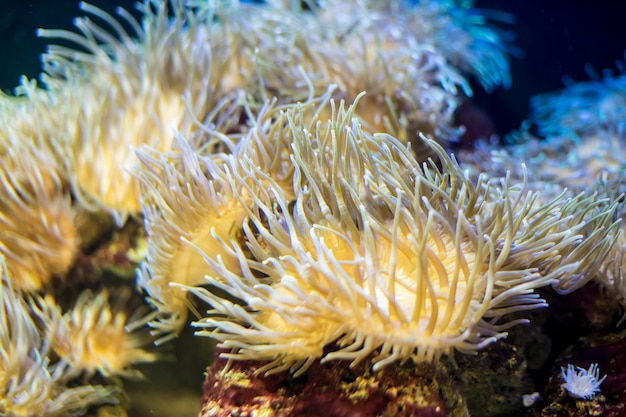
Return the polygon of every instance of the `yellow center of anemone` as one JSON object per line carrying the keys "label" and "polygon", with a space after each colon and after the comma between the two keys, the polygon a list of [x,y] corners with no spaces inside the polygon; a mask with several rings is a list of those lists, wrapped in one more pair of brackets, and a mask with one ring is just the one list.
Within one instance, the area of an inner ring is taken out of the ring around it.
{"label": "yellow center of anemone", "polygon": [[236,238],[236,231],[240,229],[247,213],[244,207],[234,202],[221,211],[205,217],[193,233],[189,243],[181,242],[179,249],[172,266],[171,281],[192,286],[205,284],[204,276],[211,273],[211,268],[206,262],[204,257],[223,262],[226,268],[232,271],[240,270],[237,258],[224,247]]}
{"label": "yellow center of anemone", "polygon": [[[354,236],[326,227],[314,227],[315,237],[303,244],[301,257],[285,256],[273,261],[279,269],[280,279],[269,285],[256,288],[262,296],[250,300],[249,307],[258,313],[254,316],[255,328],[270,330],[255,334],[255,344],[271,344],[283,354],[293,358],[321,357],[323,347],[336,342],[341,349],[327,356],[348,359],[360,359],[379,346],[389,344],[410,353],[418,347],[431,353],[460,337],[472,325],[485,290],[480,277],[484,267],[475,264],[478,260],[469,239],[459,244],[442,228],[433,226],[420,237],[407,227],[397,226],[396,234],[359,230]],[[288,344],[280,344],[279,340],[289,340]]]}

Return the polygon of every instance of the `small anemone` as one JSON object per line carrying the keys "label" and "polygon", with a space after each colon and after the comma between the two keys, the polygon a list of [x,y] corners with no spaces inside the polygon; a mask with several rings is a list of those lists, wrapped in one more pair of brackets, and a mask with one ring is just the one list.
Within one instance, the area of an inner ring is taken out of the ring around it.
{"label": "small anemone", "polygon": [[606,378],[605,374],[601,379],[598,364],[591,364],[589,368],[587,369],[580,367],[575,368],[573,364],[568,364],[567,368],[561,367],[561,375],[564,382],[561,387],[565,389],[572,398],[583,399],[589,400],[601,391],[600,386]]}
{"label": "small anemone", "polygon": [[[0,257],[0,386],[2,390],[0,397],[0,415],[14,417],[53,417],[82,415],[88,407],[99,404],[116,402],[116,390],[112,387],[89,385],[78,385],[73,382],[64,361],[52,363],[50,359],[50,339],[40,330],[31,314],[31,307],[16,293],[11,284],[16,278],[11,277],[4,262],[4,258]],[[72,382],[72,387],[67,385]]]}
{"label": "small anemone", "polygon": [[96,294],[86,289],[80,296],[72,308],[64,314],[50,296],[39,300],[38,313],[45,326],[50,342],[50,349],[67,364],[67,374],[74,376],[83,375],[90,377],[97,372],[106,377],[116,376],[133,377],[142,376],[139,371],[132,369],[134,365],[156,360],[158,356],[141,348],[149,343],[148,337],[131,331],[145,323],[145,319],[140,316],[141,308],[130,317],[125,309],[130,295],[129,291],[119,293],[112,297],[107,290]]}

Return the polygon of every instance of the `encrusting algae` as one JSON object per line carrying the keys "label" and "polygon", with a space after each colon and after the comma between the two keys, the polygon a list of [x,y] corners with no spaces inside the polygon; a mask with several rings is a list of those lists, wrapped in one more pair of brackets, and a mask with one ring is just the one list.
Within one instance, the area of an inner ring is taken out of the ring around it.
{"label": "encrusting algae", "polygon": [[[366,403],[370,414],[466,415],[469,411],[453,374],[468,371],[469,364],[450,373],[446,366],[454,352],[514,355],[516,378],[526,371],[522,353],[502,341],[513,326],[529,322],[530,310],[547,307],[546,294],[569,294],[595,279],[624,303],[624,232],[617,219],[624,216],[619,163],[601,174],[591,162],[583,174],[589,181],[576,186],[577,161],[607,157],[574,152],[566,168],[556,164],[560,149],[549,149],[525,130],[517,133],[519,148],[495,149],[483,143],[459,161],[445,149],[464,132],[453,120],[460,103],[472,95],[469,76],[486,90],[510,85],[507,38],[467,1],[421,1],[269,2],[145,0],[138,5],[140,21],[121,8],[116,17],[86,2],[79,5],[88,16],[74,20],[77,31],[40,29],[38,34],[71,46],[51,45],[44,56],[40,83],[23,79],[13,95],[0,94],[0,302],[0,414],[10,416],[76,416],[97,412],[104,403],[123,411],[121,379],[141,376],[141,365],[162,358],[150,344],[172,342],[191,324],[197,334],[218,341],[218,358],[207,374],[202,415],[247,412],[287,413],[274,408],[273,392],[230,408],[228,388],[218,384],[236,375],[241,389],[278,381],[302,389],[299,406],[304,410],[353,410]],[[556,110],[555,97],[536,98],[536,116],[561,147],[569,147],[568,132],[550,125],[567,125],[584,139],[594,128]],[[137,281],[102,271],[94,260],[101,253],[114,265],[137,271]],[[133,248],[107,251],[116,234],[124,233],[124,224],[134,231]],[[623,135],[623,125],[602,119],[597,138]],[[600,107],[621,102],[622,96],[606,93]]]}

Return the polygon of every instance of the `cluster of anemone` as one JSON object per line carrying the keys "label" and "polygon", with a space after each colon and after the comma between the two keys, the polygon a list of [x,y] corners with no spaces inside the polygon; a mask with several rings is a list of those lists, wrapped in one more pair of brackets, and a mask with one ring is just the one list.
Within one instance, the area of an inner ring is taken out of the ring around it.
{"label": "cluster of anemone", "polygon": [[[514,172],[495,179],[467,174],[441,146],[460,132],[451,122],[459,100],[471,93],[467,76],[475,77],[486,89],[509,84],[507,49],[502,34],[490,28],[469,2],[422,1],[412,6],[400,1],[326,4],[274,1],[261,5],[234,1],[196,2],[145,0],[139,5],[141,22],[121,8],[117,17],[84,2],[80,7],[90,16],[74,20],[78,32],[42,29],[39,34],[70,46],[51,45],[43,57],[44,71],[40,85],[24,79],[13,96],[0,94],[0,250],[2,274],[0,414],[49,416],[80,414],[90,405],[117,401],[116,385],[86,385],[88,381],[137,376],[134,365],[158,359],[147,347],[146,322],[159,344],[175,338],[189,322],[188,311],[200,302],[211,307],[193,326],[220,342],[227,358],[265,361],[258,372],[304,372],[315,359],[368,362],[376,371],[393,362],[432,361],[455,350],[473,352],[505,336],[508,328],[523,321],[509,314],[547,305],[534,291],[546,285],[567,293],[585,284],[596,270],[622,271],[606,259],[615,253],[614,241],[622,242],[613,215],[622,213],[613,194],[556,191],[545,195],[534,189],[522,165],[509,163]],[[125,290],[86,290],[72,303],[61,293],[70,288],[86,225],[76,220],[83,211],[108,213],[120,227],[130,220],[143,223],[147,237],[145,258],[137,270],[137,286],[153,312],[132,315]]]}
{"label": "cluster of anemone", "polygon": [[[562,90],[537,95],[531,99],[531,112],[529,120],[523,123],[519,131],[511,133],[505,140],[510,146],[505,149],[482,148],[478,153],[486,163],[486,153],[495,152],[499,157],[494,161],[508,168],[513,166],[512,162],[522,157],[536,173],[538,181],[553,183],[576,190],[598,187],[598,181],[614,181],[624,167],[624,152],[626,109],[626,76],[623,72],[624,64],[618,63],[621,72],[617,75],[607,69],[602,77],[592,73],[592,80],[583,82],[571,82]],[[469,161],[479,166],[478,170],[491,172],[485,163],[481,163],[476,156],[468,155]],[[536,126],[540,138],[529,132],[530,123]],[[498,173],[498,167],[493,172]]]}
{"label": "cluster of anemone", "polygon": [[[4,258],[0,256],[0,299],[2,303],[0,310],[0,411],[2,415],[19,417],[30,416],[47,417],[81,415],[91,406],[118,403],[121,395],[120,387],[111,377],[135,377],[138,373],[131,368],[134,364],[155,360],[155,354],[144,350],[148,339],[132,335],[127,329],[133,327],[134,323],[123,310],[124,296],[112,302],[106,293],[93,295],[88,291],[82,294],[73,306],[63,313],[52,297],[33,293],[27,298],[13,285],[20,282],[19,276],[14,276]],[[108,379],[97,382],[91,378],[96,372]]]}
{"label": "cluster of anemone", "polygon": [[[84,292],[73,306],[63,311],[51,296],[33,293],[28,297],[14,287],[14,282],[20,282],[19,277],[13,276],[4,259],[0,257],[0,293],[2,304],[0,311],[1,330],[0,335],[1,348],[0,373],[0,413],[9,416],[57,416],[82,415],[88,407],[100,404],[114,404],[119,402],[121,391],[113,377],[136,377],[141,375],[132,368],[138,363],[154,361],[157,355],[144,349],[149,342],[148,338],[133,334],[129,331],[144,321],[136,315],[129,317],[124,309],[128,296],[112,300],[108,293],[102,292],[95,295],[88,291]],[[106,379],[97,381],[92,378],[96,372]]]}
{"label": "cluster of anemone", "polygon": [[[139,6],[143,18],[140,23],[127,11],[118,9],[119,19],[87,3],[81,3],[81,8],[90,16],[74,20],[78,31],[40,29],[39,36],[60,40],[74,47],[51,45],[43,56],[45,93],[29,94],[30,101],[42,101],[56,108],[53,119],[46,113],[42,118],[50,127],[45,142],[54,142],[55,154],[66,170],[75,196],[87,210],[110,212],[121,225],[127,217],[140,215],[139,185],[128,171],[138,163],[132,147],[146,144],[160,151],[167,151],[172,146],[174,130],[187,136],[213,111],[223,97],[240,92],[253,97],[258,104],[274,96],[284,103],[301,101],[333,84],[337,85],[335,96],[352,102],[361,91],[369,91],[359,115],[373,131],[390,131],[403,140],[409,140],[419,130],[450,138],[452,117],[460,93],[471,95],[468,82],[456,67],[479,78],[487,86],[505,84],[508,72],[507,54],[493,33],[466,7],[437,7],[438,2],[407,9],[400,13],[393,7],[380,9],[347,2],[337,14],[333,7],[323,7],[315,12],[297,12],[278,5],[240,4],[236,2],[208,2],[198,7],[186,6],[179,0],[168,2],[149,0]],[[460,54],[456,48],[441,52],[450,39],[464,45],[467,51],[480,49],[486,55],[479,59],[470,53]],[[450,22],[446,18],[453,10],[457,16]],[[481,48],[469,47],[475,41],[484,44]],[[399,18],[405,11],[412,19]],[[464,29],[454,30],[462,20]],[[465,13],[473,19],[461,19]]]}
{"label": "cluster of anemone", "polygon": [[[399,11],[392,3],[383,8],[349,2],[339,8],[324,6],[314,12],[294,11],[278,4],[261,5],[232,2],[207,2],[195,7],[177,1],[148,0],[140,4],[141,23],[124,9],[118,9],[119,19],[85,2],[80,6],[89,16],[74,20],[78,31],[40,29],[38,34],[73,46],[51,45],[43,56],[42,88],[31,88],[27,100],[56,110],[43,112],[38,119],[47,131],[41,142],[53,145],[54,155],[66,172],[75,198],[88,210],[110,212],[121,225],[127,217],[141,215],[139,184],[129,172],[138,162],[133,148],[144,144],[165,153],[173,144],[174,131],[189,137],[209,117],[225,96],[243,94],[253,98],[250,108],[258,110],[266,100],[275,97],[283,104],[302,101],[336,84],[335,97],[352,102],[361,91],[368,91],[358,115],[373,132],[386,131],[407,142],[420,131],[446,138],[453,136],[452,115],[460,95],[472,95],[464,74],[473,74],[486,86],[507,84],[508,70],[507,52],[494,32],[468,6],[450,7],[431,1]],[[458,48],[443,48],[452,41],[464,46],[465,54]],[[482,51],[480,58],[469,51]]]}
{"label": "cluster of anemone", "polygon": [[[351,102],[364,90],[369,94],[360,101],[359,116],[371,132],[387,131],[405,142],[414,137],[417,131],[436,134],[441,140],[451,138],[456,132],[451,128],[452,116],[460,96],[472,94],[465,74],[474,74],[487,85],[505,84],[508,76],[508,56],[499,42],[486,43],[479,49],[486,55],[478,60],[469,52],[463,58],[451,48],[445,51],[440,47],[456,40],[468,47],[472,40],[501,38],[472,18],[461,19],[461,15],[472,16],[468,7],[437,8],[435,1],[404,8],[395,2],[385,2],[385,7],[375,3],[345,2],[334,4],[311,5],[312,11],[291,10],[298,6],[291,1],[289,6],[274,1],[266,5],[197,2],[203,13],[220,23],[214,26],[214,37],[219,40],[216,54],[225,57],[225,84],[243,89],[260,103],[275,96],[281,103],[292,103],[306,99],[312,89],[318,94],[331,84],[338,86],[333,97]],[[467,30],[452,30],[460,21],[467,22]],[[452,8],[456,11],[458,20],[450,21],[446,18]],[[440,18],[438,24],[433,24],[436,16]],[[470,29],[481,26],[483,31]]]}

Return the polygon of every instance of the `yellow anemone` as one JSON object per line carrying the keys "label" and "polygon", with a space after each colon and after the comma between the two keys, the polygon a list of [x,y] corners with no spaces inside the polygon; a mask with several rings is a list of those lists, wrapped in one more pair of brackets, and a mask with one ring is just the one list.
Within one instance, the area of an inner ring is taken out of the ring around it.
{"label": "yellow anemone", "polygon": [[[313,360],[349,359],[354,363],[370,358],[376,370],[395,360],[429,361],[455,349],[466,351],[476,350],[506,335],[505,329],[524,320],[506,320],[506,314],[546,305],[532,290],[550,284],[557,286],[582,272],[587,254],[578,252],[575,247],[587,243],[576,222],[587,226],[597,218],[602,226],[611,216],[611,210],[605,210],[592,217],[569,217],[572,207],[561,197],[545,209],[533,207],[536,195],[506,181],[500,185],[473,182],[464,175],[456,162],[432,141],[424,141],[440,159],[441,168],[431,161],[421,166],[405,146],[389,135],[367,135],[353,116],[354,106],[345,111],[341,105],[327,124],[312,132],[292,122],[295,177],[300,179],[295,201],[286,200],[278,184],[269,187],[270,200],[264,195],[254,196],[243,231],[244,239],[223,241],[224,249],[237,255],[238,266],[234,271],[210,253],[203,254],[211,270],[206,281],[241,301],[234,302],[203,288],[186,288],[211,305],[207,317],[195,324],[231,351],[226,358],[269,361],[258,372],[288,370],[303,373]],[[586,246],[594,255],[606,256],[606,245],[599,244],[609,231],[601,227]],[[560,233],[534,239],[532,234],[548,224]],[[249,174],[263,177],[261,170],[243,159]],[[542,249],[556,246],[557,253]],[[232,176],[235,185],[244,179]],[[561,262],[549,263],[555,255]],[[565,219],[574,219],[564,228]],[[289,121],[297,120],[288,112]]]}
{"label": "yellow anemone", "polygon": [[67,386],[71,379],[64,362],[52,363],[49,357],[49,338],[39,330],[31,314],[31,310],[27,303],[18,295],[11,285],[15,278],[10,276],[4,263],[4,259],[0,255],[0,414],[9,417],[56,417],[81,414],[90,406],[98,404],[116,402],[115,391],[112,387],[81,385]]}
{"label": "yellow anemone", "polygon": [[247,208],[237,199],[238,195],[245,200],[245,195],[249,193],[245,186],[235,187],[228,174],[233,168],[235,158],[231,155],[219,154],[204,157],[191,149],[191,145],[184,139],[179,137],[177,141],[177,152],[161,154],[146,148],[138,151],[138,155],[144,166],[136,173],[143,188],[145,225],[148,237],[146,261],[142,263],[138,276],[138,285],[148,294],[149,300],[158,310],[158,318],[150,323],[155,334],[163,336],[157,343],[169,340],[186,325],[187,305],[185,292],[175,287],[170,287],[170,283],[197,285],[204,284],[204,277],[209,271],[201,256],[192,245],[196,245],[233,269],[237,268],[238,262],[237,257],[222,245],[222,241],[228,242],[235,239],[247,214]]}
{"label": "yellow anemone", "polygon": [[68,375],[76,376],[84,374],[89,377],[98,372],[105,376],[122,376],[129,377],[142,376],[139,372],[132,369],[135,364],[155,361],[158,355],[146,351],[141,347],[148,344],[147,338],[132,332],[138,323],[144,324],[144,320],[135,314],[130,318],[125,310],[129,296],[128,292],[116,295],[115,299],[106,291],[94,295],[88,290],[82,293],[71,310],[63,313],[50,296],[40,301],[39,314],[47,329],[51,349],[68,365]]}
{"label": "yellow anemone", "polygon": [[[223,242],[239,239],[253,198],[265,193],[268,186],[278,184],[286,199],[291,200],[295,198],[291,144],[294,139],[290,125],[297,122],[315,128],[321,108],[330,107],[328,103],[332,89],[325,94],[297,105],[297,112],[288,110],[294,106],[280,105],[273,101],[267,103],[254,116],[254,109],[247,105],[247,112],[251,120],[246,133],[239,140],[229,137],[219,123],[210,123],[203,127],[203,139],[177,137],[175,146],[168,152],[158,152],[147,147],[138,148],[137,153],[142,165],[135,173],[142,186],[143,210],[148,238],[148,251],[138,276],[138,284],[148,295],[150,302],[157,308],[157,319],[150,322],[155,334],[163,335],[157,342],[162,343],[180,331],[186,323],[188,305],[185,292],[169,284],[174,283],[193,286],[205,284],[204,276],[211,272],[201,253],[217,258],[232,270],[237,269],[239,261],[236,255],[224,249]],[[194,143],[214,143],[221,142],[230,153],[217,153],[205,155],[205,149],[194,149]],[[250,172],[250,166],[254,166],[255,172]],[[233,178],[240,178],[238,184]]]}
{"label": "yellow anemone", "polygon": [[73,263],[78,250],[79,238],[74,222],[75,214],[70,197],[59,175],[55,160],[49,152],[14,144],[8,152],[0,157],[0,229],[0,254],[4,256],[10,275],[16,279],[12,285],[18,290],[35,291],[50,283],[52,276],[63,277]]}
{"label": "yellow anemone", "polygon": [[[111,28],[107,30],[88,18],[77,19],[76,24],[82,34],[61,30],[38,30],[40,36],[68,41],[77,45],[81,50],[52,45],[44,56],[45,82],[56,101],[54,113],[58,119],[58,145],[76,195],[82,204],[91,210],[105,210],[113,214],[121,225],[128,215],[135,215],[140,212],[139,185],[128,171],[138,163],[132,147],[146,144],[165,152],[172,144],[175,131],[189,132],[196,118],[203,119],[217,100],[219,93],[215,91],[220,75],[212,73],[213,63],[207,29],[178,2],[172,2],[172,9],[168,9],[169,2],[146,1],[141,8],[143,17],[141,26],[128,12],[120,9],[122,23],[102,10],[83,2],[81,8]],[[132,28],[137,39],[131,37],[122,24]]]}
{"label": "yellow anemone", "polygon": [[351,102],[364,90],[369,94],[361,100],[357,113],[370,132],[390,132],[404,142],[414,139],[419,131],[431,133],[438,132],[440,137],[448,137],[452,123],[452,117],[460,93],[471,94],[468,82],[432,45],[429,38],[420,38],[412,35],[410,28],[406,28],[406,36],[396,36],[401,30],[396,25],[404,21],[382,23],[381,12],[353,4],[321,9],[320,13],[305,12],[277,4],[254,5],[231,2],[217,6],[204,2],[206,13],[219,23],[210,26],[214,34],[216,55],[228,58],[226,83],[233,85],[225,88],[241,88],[261,103],[276,95],[281,104],[307,100],[313,89],[317,94],[335,84],[334,98]]}

